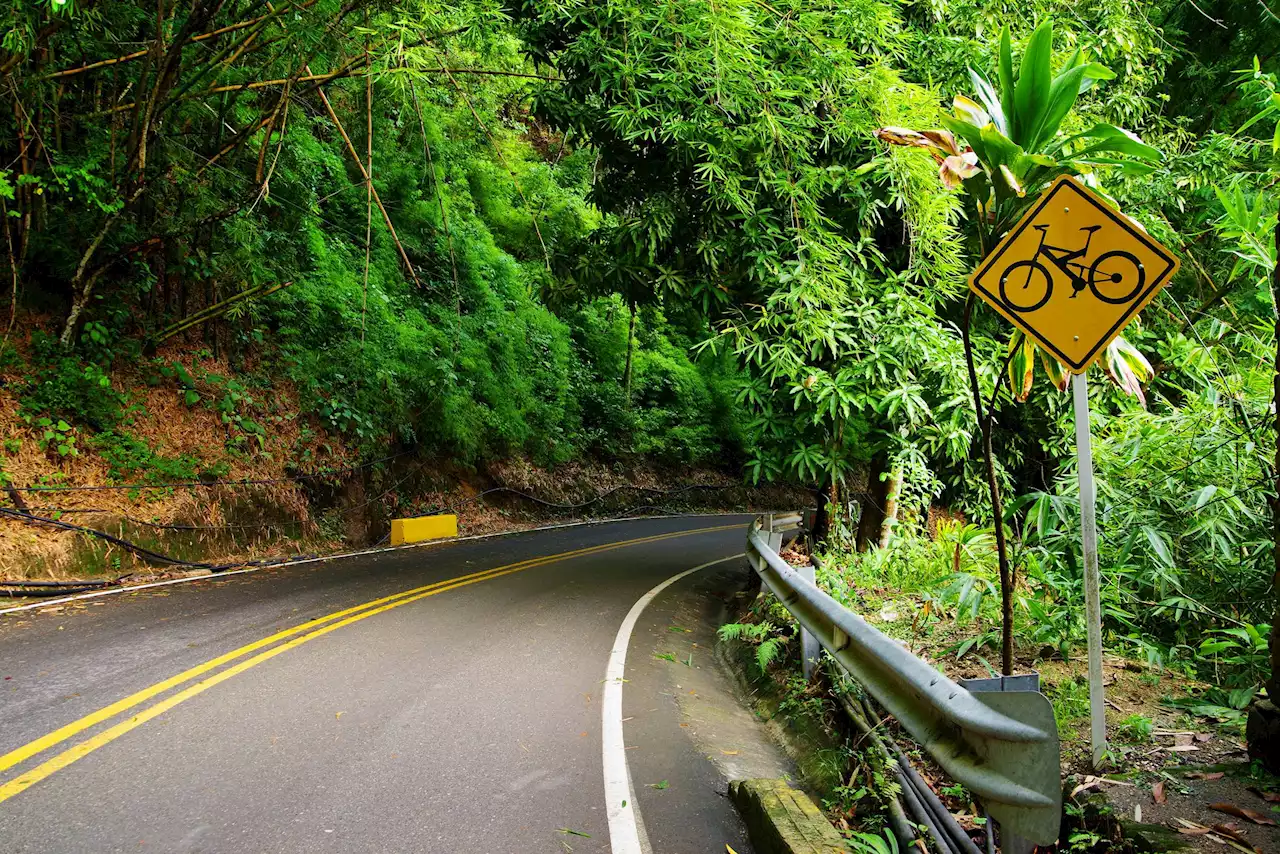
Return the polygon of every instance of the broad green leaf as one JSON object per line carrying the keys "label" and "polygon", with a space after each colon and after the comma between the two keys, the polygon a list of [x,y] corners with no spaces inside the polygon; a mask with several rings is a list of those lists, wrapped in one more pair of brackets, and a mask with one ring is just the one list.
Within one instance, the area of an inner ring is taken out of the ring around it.
{"label": "broad green leaf", "polygon": [[1159,161],[1164,157],[1159,150],[1142,142],[1136,135],[1124,129],[1100,122],[1087,131],[1064,139],[1054,143],[1050,151],[1062,150],[1071,143],[1083,140],[1094,140],[1088,146],[1073,155],[1078,158],[1097,152],[1113,152],[1126,154],[1148,160]]}
{"label": "broad green leaf", "polygon": [[999,167],[999,172],[1008,188],[1013,194],[1020,198],[1026,196],[1026,191],[1012,171],[1007,165],[1001,164]]}
{"label": "broad green leaf", "polygon": [[1084,77],[1085,67],[1077,65],[1064,72],[1054,79],[1051,86],[1047,106],[1040,124],[1033,133],[1032,143],[1023,146],[1030,150],[1038,150],[1043,142],[1050,140],[1055,136],[1062,121],[1075,104],[1078,97],[1080,84]]}
{"label": "broad green leaf", "polygon": [[1000,87],[1001,102],[1006,122],[1005,133],[1009,133],[1008,123],[1011,119],[1014,109],[1014,101],[1015,83],[1013,67],[1010,29],[1007,24],[1002,27],[1000,42],[998,64],[998,75]]}
{"label": "broad green leaf", "polygon": [[987,110],[974,101],[964,96],[956,96],[953,102],[953,111],[958,118],[980,127],[992,122],[992,117]]}
{"label": "broad green leaf", "polygon": [[1051,19],[1046,19],[1033,33],[1022,56],[1014,99],[1014,114],[1009,120],[1013,142],[1029,147],[1047,109],[1052,75],[1051,63],[1053,26]]}
{"label": "broad green leaf", "polygon": [[1099,81],[1105,81],[1114,79],[1117,75],[1107,67],[1095,62],[1084,64],[1085,71],[1084,78],[1081,80],[1079,92],[1082,94],[1089,90]]}
{"label": "broad green leaf", "polygon": [[1073,162],[1097,166],[1101,166],[1114,168],[1127,175],[1138,176],[1150,175],[1158,171],[1160,167],[1154,164],[1142,161],[1109,157],[1100,157],[1090,156],[1079,158],[1073,158]]}
{"label": "broad green leaf", "polygon": [[1217,491],[1217,486],[1211,484],[1203,487],[1197,491],[1194,501],[1194,510],[1199,510],[1210,500]]}
{"label": "broad green leaf", "polygon": [[1273,114],[1277,109],[1277,104],[1271,103],[1266,106],[1260,111],[1245,122],[1236,132],[1237,136],[1243,133],[1255,124]]}

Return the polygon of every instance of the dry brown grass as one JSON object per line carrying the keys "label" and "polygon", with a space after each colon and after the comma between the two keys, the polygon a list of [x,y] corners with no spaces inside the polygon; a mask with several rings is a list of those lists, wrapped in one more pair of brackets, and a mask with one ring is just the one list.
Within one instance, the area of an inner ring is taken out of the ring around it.
{"label": "dry brown grass", "polygon": [[[266,428],[264,447],[251,454],[230,454],[227,449],[232,430],[209,404],[223,392],[214,384],[199,380],[209,374],[232,376],[232,370],[224,360],[194,359],[175,345],[160,349],[156,359],[181,362],[196,379],[202,402],[190,407],[184,402],[182,390],[170,382],[149,386],[142,364],[123,365],[111,374],[112,386],[123,394],[128,415],[118,429],[146,443],[157,455],[192,458],[203,468],[224,467],[223,480],[285,480],[281,483],[244,488],[231,487],[22,493],[32,512],[116,533],[128,517],[163,524],[214,526],[228,524],[228,509],[249,498],[305,525],[312,522],[305,493],[289,479],[289,465],[308,450],[315,461],[309,471],[341,469],[352,465],[355,458],[339,436],[331,436],[312,424],[310,438],[305,440],[297,413],[297,391],[284,379],[269,390],[253,390],[249,415]],[[90,487],[112,485],[108,463],[88,446],[86,431],[77,430],[78,456],[61,458],[40,448],[38,430],[23,421],[13,389],[26,379],[13,373],[0,377],[0,440],[9,440],[1,463],[8,482],[18,487],[41,485]],[[0,577],[67,579],[83,535],[7,519],[0,521]],[[280,544],[252,549],[255,557],[283,550]],[[21,353],[30,344],[26,337],[15,340]]]}

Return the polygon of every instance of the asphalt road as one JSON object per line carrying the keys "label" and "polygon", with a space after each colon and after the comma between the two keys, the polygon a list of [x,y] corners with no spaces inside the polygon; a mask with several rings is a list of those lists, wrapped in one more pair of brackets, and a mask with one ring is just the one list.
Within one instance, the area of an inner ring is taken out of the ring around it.
{"label": "asphalt road", "polygon": [[[695,566],[741,553],[747,517],[712,516],[610,523],[400,550],[181,584],[0,617],[0,852],[425,852],[517,854],[611,851],[602,758],[602,690],[615,635],[638,599],[657,584]],[[682,598],[724,596],[745,578],[746,562],[736,557],[693,574],[661,593],[639,618],[631,641],[622,704],[626,746],[641,831],[656,854],[751,851],[714,768],[681,723],[672,688],[652,665],[671,613]]]}

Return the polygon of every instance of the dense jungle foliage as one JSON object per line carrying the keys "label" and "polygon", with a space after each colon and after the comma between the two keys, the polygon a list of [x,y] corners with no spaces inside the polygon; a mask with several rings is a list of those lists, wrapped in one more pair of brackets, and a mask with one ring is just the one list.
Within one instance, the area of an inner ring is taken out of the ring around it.
{"label": "dense jungle foliage", "polygon": [[[854,575],[901,563],[942,608],[972,616],[985,645],[1002,569],[1023,641],[1072,651],[1084,639],[1072,422],[1063,369],[966,294],[965,276],[1050,178],[1078,174],[1182,256],[1181,273],[1091,371],[1108,643],[1218,679],[1241,707],[1266,676],[1272,578],[1274,293],[1280,17],[1261,0],[776,0],[463,0],[187,0],[156,3],[10,0],[3,7],[0,192],[5,224],[5,363],[24,365],[18,411],[56,458],[129,432],[120,372],[146,370],[194,405],[220,408],[234,453],[255,454],[252,392],[285,377],[299,389],[303,417],[374,455],[393,445],[471,463],[521,453],[547,464],[628,456],[733,467],[751,481],[793,480],[823,492]],[[176,342],[228,359],[234,371],[220,400],[204,400],[172,352]],[[969,526],[933,539],[926,524],[932,505],[962,514]],[[988,525],[1007,528],[1009,565],[999,566]]]}

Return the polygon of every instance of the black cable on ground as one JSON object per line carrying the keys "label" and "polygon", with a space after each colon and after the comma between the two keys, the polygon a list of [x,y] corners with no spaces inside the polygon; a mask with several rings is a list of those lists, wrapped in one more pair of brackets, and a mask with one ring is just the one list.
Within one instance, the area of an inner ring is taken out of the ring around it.
{"label": "black cable on ground", "polygon": [[165,530],[184,531],[259,529],[305,524],[302,520],[280,520],[268,522],[215,525],[189,525],[154,522],[126,515],[116,510],[101,508],[74,508],[41,507],[28,509],[32,514],[42,513],[59,513],[63,515],[113,515],[129,523]]}
{"label": "black cable on ground", "polygon": [[[207,570],[214,573],[245,567],[267,566],[316,556],[304,555],[218,564],[184,560],[159,553],[99,530],[5,508],[0,508],[0,515],[37,525],[46,525],[95,537],[116,545],[146,560],[170,566]],[[0,582],[0,595],[13,597],[67,594],[72,592],[118,585],[127,575],[108,581],[76,582]]]}

